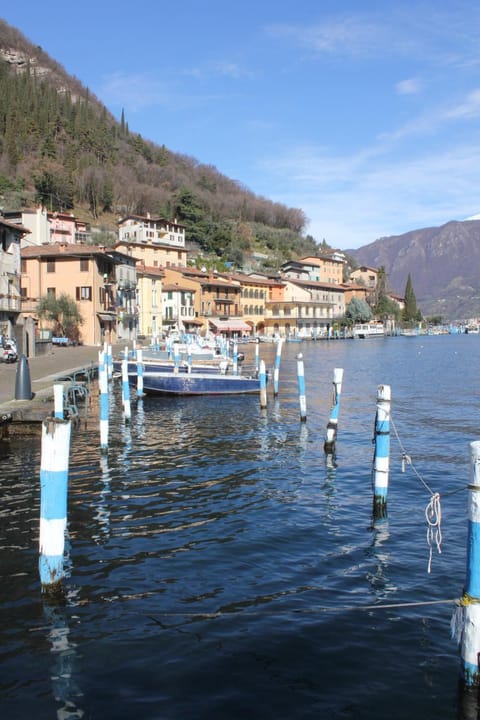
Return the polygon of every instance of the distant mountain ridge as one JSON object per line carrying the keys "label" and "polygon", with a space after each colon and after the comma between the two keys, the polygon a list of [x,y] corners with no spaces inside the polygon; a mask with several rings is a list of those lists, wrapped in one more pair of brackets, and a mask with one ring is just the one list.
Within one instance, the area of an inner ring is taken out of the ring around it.
{"label": "distant mountain ridge", "polygon": [[418,306],[425,316],[440,315],[445,319],[457,320],[480,316],[480,220],[469,219],[464,221],[451,221],[439,227],[432,227],[410,231],[401,235],[381,238],[363,247],[347,251],[359,264],[374,267],[384,266],[390,287],[396,292],[403,293],[410,272]]}

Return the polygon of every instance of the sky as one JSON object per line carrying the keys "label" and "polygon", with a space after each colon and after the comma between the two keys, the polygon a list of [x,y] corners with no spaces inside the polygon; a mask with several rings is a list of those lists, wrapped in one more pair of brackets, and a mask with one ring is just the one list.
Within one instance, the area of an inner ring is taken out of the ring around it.
{"label": "sky", "polygon": [[304,232],[339,249],[354,249],[384,237],[480,214],[480,4],[474,0],[239,0],[180,0],[92,1],[24,0],[3,5],[0,16],[41,48],[92,91],[120,121],[122,109],[131,132],[216,169],[258,195],[303,211],[309,220]]}

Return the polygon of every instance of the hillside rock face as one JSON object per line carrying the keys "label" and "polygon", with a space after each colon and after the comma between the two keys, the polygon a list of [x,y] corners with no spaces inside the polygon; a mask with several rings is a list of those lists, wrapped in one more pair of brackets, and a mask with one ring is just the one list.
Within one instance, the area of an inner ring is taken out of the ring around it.
{"label": "hillside rock face", "polygon": [[456,320],[480,316],[480,220],[452,221],[438,228],[429,228],[411,231],[402,235],[383,238],[361,248],[349,251],[359,264],[374,267],[384,266],[388,276],[389,286],[398,293],[403,294],[409,273],[410,273],[418,305],[424,316],[441,315],[445,319]]}

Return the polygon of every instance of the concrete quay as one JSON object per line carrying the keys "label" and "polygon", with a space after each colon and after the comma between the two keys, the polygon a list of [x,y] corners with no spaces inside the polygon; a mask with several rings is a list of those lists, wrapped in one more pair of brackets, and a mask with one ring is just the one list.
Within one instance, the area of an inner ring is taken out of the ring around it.
{"label": "concrete quay", "polygon": [[[31,383],[32,395],[31,400],[15,400],[15,389],[17,373],[19,362],[11,364],[0,363],[0,436],[5,437],[11,435],[28,434],[34,430],[28,426],[36,425],[40,428],[40,423],[47,417],[53,413],[54,405],[54,383],[85,368],[98,368],[99,346],[73,346],[69,347],[54,347],[49,354],[27,359]],[[4,418],[11,415],[11,420],[5,423]],[[114,356],[117,348],[113,348]]]}

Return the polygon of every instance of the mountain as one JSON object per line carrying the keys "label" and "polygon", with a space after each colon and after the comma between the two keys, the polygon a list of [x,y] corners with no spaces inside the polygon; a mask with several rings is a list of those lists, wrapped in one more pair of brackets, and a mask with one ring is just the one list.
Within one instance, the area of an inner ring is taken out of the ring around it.
{"label": "mountain", "polygon": [[459,320],[480,315],[480,220],[468,220],[466,221],[451,221],[441,226],[414,230],[401,235],[381,238],[370,244],[347,252],[360,264],[375,267],[384,266],[390,287],[401,294],[405,288],[408,276],[410,273],[418,305],[424,316],[440,315],[446,320]]}
{"label": "mountain", "polygon": [[266,266],[277,266],[290,257],[312,254],[318,248],[314,239],[303,234],[307,220],[301,208],[290,208],[257,195],[236,181],[221,174],[216,168],[152,142],[131,131],[124,115],[118,122],[94,95],[42,49],[34,45],[19,31],[0,19],[0,204],[0,210],[18,210],[22,206],[41,202],[50,210],[72,211],[81,219],[107,230],[115,230],[118,217],[129,213],[158,215],[176,219],[186,227],[186,241],[193,243],[205,253],[238,265],[256,253],[262,253],[267,257]]}

